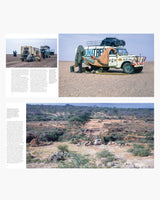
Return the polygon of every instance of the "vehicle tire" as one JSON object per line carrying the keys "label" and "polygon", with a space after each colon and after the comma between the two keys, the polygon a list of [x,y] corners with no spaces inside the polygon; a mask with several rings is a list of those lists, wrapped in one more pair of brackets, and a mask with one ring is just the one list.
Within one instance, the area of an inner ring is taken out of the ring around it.
{"label": "vehicle tire", "polygon": [[134,73],[135,69],[132,65],[132,64],[128,62],[123,64],[123,69],[124,73],[130,74]]}
{"label": "vehicle tire", "polygon": [[135,73],[139,73],[142,72],[143,68],[144,67],[137,67],[139,68],[135,68]]}

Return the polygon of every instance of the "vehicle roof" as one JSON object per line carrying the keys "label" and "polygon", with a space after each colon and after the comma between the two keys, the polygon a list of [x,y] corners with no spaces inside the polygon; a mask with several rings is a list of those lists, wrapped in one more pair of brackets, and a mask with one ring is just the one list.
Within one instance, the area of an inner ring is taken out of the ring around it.
{"label": "vehicle roof", "polygon": [[39,47],[42,48],[46,48],[50,49],[50,47],[46,45],[44,46]]}
{"label": "vehicle roof", "polygon": [[36,48],[39,49],[37,47],[29,46],[21,46],[21,48]]}

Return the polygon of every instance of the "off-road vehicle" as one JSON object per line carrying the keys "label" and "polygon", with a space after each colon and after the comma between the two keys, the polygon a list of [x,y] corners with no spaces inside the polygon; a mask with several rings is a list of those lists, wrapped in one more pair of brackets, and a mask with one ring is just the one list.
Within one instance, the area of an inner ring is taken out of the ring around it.
{"label": "off-road vehicle", "polygon": [[48,46],[41,46],[40,49],[41,55],[43,59],[48,58],[50,58],[50,47]]}
{"label": "off-road vehicle", "polygon": [[39,54],[39,49],[35,47],[29,46],[21,46],[21,61],[29,61],[27,62],[36,61],[40,61],[41,59],[40,52]]}
{"label": "off-road vehicle", "polygon": [[[142,56],[132,55],[128,54],[128,53],[127,49],[121,46],[117,46],[115,47],[111,46],[107,46],[95,45],[94,44],[90,42],[91,45],[88,45],[88,46],[84,48],[86,52],[85,56],[83,56],[84,63],[90,66],[94,70],[101,68],[106,71],[108,71],[110,68],[123,69],[124,73],[132,74],[133,72],[138,73],[142,71],[143,69],[146,58],[147,57]],[[101,41],[100,45],[102,43]]]}

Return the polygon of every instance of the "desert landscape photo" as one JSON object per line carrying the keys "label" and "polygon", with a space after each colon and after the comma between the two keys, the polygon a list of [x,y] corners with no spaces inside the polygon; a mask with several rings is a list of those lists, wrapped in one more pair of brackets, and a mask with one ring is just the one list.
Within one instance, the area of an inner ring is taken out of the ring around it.
{"label": "desert landscape photo", "polygon": [[[59,37],[59,96],[62,97],[154,97],[154,34],[60,34]],[[110,53],[105,54],[106,49],[110,49]],[[116,42],[120,42],[119,47]],[[110,46],[102,46],[104,45],[112,45]],[[110,43],[114,41],[114,44]],[[114,49],[115,55],[113,52]]]}
{"label": "desert landscape photo", "polygon": [[57,66],[57,39],[55,38],[18,38],[20,39],[14,38],[7,38],[6,41],[6,67],[9,68],[56,68]]}
{"label": "desert landscape photo", "polygon": [[153,104],[94,104],[90,103],[86,104],[80,103],[82,104],[27,104],[26,139],[26,158],[27,168],[154,168],[154,109]]}

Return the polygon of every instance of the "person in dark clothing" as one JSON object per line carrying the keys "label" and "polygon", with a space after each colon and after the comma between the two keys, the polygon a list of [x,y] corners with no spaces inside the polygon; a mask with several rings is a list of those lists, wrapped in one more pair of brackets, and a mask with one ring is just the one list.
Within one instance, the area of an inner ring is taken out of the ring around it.
{"label": "person in dark clothing", "polygon": [[42,58],[45,59],[45,50],[43,48],[41,51]]}
{"label": "person in dark clothing", "polygon": [[15,51],[17,50],[13,51],[13,56],[16,57],[17,57],[17,51]]}

